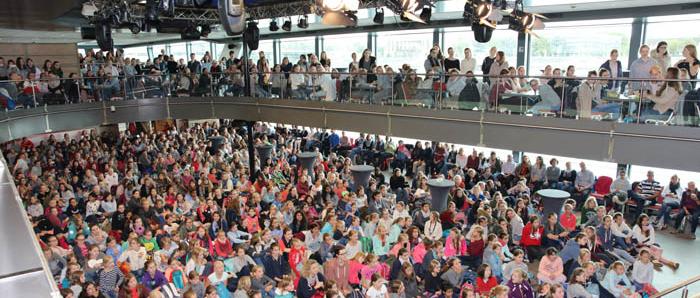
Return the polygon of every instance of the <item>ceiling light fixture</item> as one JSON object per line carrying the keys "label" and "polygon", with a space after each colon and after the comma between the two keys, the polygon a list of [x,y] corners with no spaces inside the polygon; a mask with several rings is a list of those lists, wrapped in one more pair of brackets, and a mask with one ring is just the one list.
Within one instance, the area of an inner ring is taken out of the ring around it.
{"label": "ceiling light fixture", "polygon": [[274,19],[270,22],[269,29],[271,32],[275,32],[279,30],[279,27],[276,21],[276,19]]}

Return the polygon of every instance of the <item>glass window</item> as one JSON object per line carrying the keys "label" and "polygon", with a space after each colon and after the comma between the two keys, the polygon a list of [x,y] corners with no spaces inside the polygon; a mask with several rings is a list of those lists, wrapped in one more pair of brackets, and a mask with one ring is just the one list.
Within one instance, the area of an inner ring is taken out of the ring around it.
{"label": "glass window", "polygon": [[379,32],[377,35],[377,44],[376,49],[378,65],[390,65],[396,72],[404,64],[409,64],[420,72],[424,72],[423,68],[423,64],[433,44],[433,29],[423,29],[419,30],[410,30],[390,32]]}
{"label": "glass window", "polygon": [[618,176],[616,175],[617,169],[617,164],[615,163],[575,158],[534,153],[530,152],[523,153],[528,156],[532,164],[534,164],[537,156],[542,156],[545,166],[549,166],[550,161],[552,158],[556,158],[558,162],[558,167],[561,169],[565,169],[565,162],[570,162],[573,170],[580,171],[579,163],[583,161],[586,165],[586,168],[592,172],[595,177],[606,176],[610,177],[614,179]]}
{"label": "glass window", "polygon": [[329,59],[331,59],[331,66],[335,68],[347,68],[349,64],[352,60],[351,56],[353,52],[357,53],[357,56],[360,57],[362,53],[367,46],[367,33],[358,33],[354,34],[334,35],[324,36],[323,49],[327,54]]}
{"label": "glass window", "polygon": [[195,58],[200,59],[204,56],[206,52],[210,52],[211,50],[210,46],[210,42],[206,41],[193,41],[192,43],[191,41],[191,46],[190,53],[195,53]]}
{"label": "glass window", "polygon": [[680,28],[698,28],[700,25],[700,15],[696,14],[692,15],[672,16],[649,18],[646,30],[646,37],[644,42],[654,49],[659,41],[665,41],[669,44],[667,49],[672,59],[672,65],[682,58],[683,49],[686,45],[691,44],[696,46],[700,45],[700,33],[696,30],[677,30]]}
{"label": "glass window", "polygon": [[148,56],[147,46],[143,46],[139,47],[134,47],[124,48],[124,56],[126,57],[139,59],[142,63],[143,62],[147,61],[149,57]]}
{"label": "glass window", "polygon": [[[577,76],[585,76],[588,71],[598,69],[607,60],[612,49],[618,49],[620,56],[625,56],[629,51],[632,27],[630,19],[605,21],[605,23],[598,21],[566,22],[548,23],[546,29],[535,31],[539,37],[531,36],[529,75],[539,75],[546,65],[550,65],[554,68],[566,69],[570,64],[575,66]],[[628,67],[624,62],[626,58],[620,57],[619,60],[623,62],[623,69]]]}
{"label": "glass window", "polygon": [[[215,43],[214,44],[214,48],[213,57],[215,60],[219,60],[222,56],[227,57],[228,55],[228,51],[227,44]],[[227,50],[225,54],[224,52],[224,48],[225,49]]]}
{"label": "glass window", "polygon": [[[280,40],[281,44],[280,45],[281,51],[280,56],[281,58],[288,57],[291,63],[295,63],[299,60],[299,56],[303,54],[315,53],[315,37],[302,37],[300,38],[289,38]],[[271,52],[271,46],[270,49]]]}
{"label": "glass window", "polygon": [[187,55],[187,50],[186,46],[187,46],[186,42],[182,42],[180,43],[176,43],[170,44],[170,54],[174,56],[172,57],[177,61],[180,59],[185,59],[183,60],[188,62],[189,58]]}
{"label": "glass window", "polygon": [[[263,40],[259,42],[259,46],[257,50],[253,51],[250,53],[250,57],[253,61],[257,62],[259,58],[259,53],[260,51],[264,52],[265,56],[268,61],[268,65],[274,63],[273,54],[273,40]],[[275,65],[269,65],[271,67]]]}
{"label": "glass window", "polygon": [[165,44],[159,44],[157,45],[153,45],[152,48],[153,59],[160,55],[165,54]]}
{"label": "glass window", "polygon": [[559,5],[563,5],[580,4],[598,2],[604,2],[615,1],[613,0],[524,0],[525,6],[540,6]]}
{"label": "glass window", "polygon": [[695,172],[683,171],[670,169],[649,167],[633,165],[631,167],[630,180],[632,182],[645,180],[648,171],[654,171],[654,180],[658,181],[662,186],[667,186],[670,181],[671,176],[676,175],[679,177],[681,184],[682,188],[686,187],[688,182],[692,181],[696,182],[700,182],[700,172]]}
{"label": "glass window", "polygon": [[460,60],[464,58],[464,48],[470,48],[472,52],[472,56],[476,61],[475,74],[481,74],[481,65],[484,58],[488,56],[491,47],[496,47],[499,51],[503,51],[507,60],[511,66],[515,66],[517,59],[517,46],[518,32],[504,28],[499,28],[493,32],[491,40],[486,43],[480,43],[474,40],[473,33],[469,27],[458,27],[445,29],[443,41],[444,48],[443,51],[446,56],[448,48],[452,47],[455,52],[455,56]]}

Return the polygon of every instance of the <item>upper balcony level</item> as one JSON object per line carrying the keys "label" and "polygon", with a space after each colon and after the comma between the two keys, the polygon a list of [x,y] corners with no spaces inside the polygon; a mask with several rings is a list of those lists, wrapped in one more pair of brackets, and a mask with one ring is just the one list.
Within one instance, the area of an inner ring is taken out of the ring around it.
{"label": "upper balcony level", "polygon": [[[150,76],[106,79],[90,78],[80,80],[23,82],[22,94],[14,97],[15,110],[8,110],[0,116],[0,142],[40,133],[79,129],[96,125],[167,119],[200,119],[221,118],[262,121],[363,132],[515,150],[630,164],[694,171],[700,169],[697,152],[700,147],[700,137],[698,127],[698,99],[692,81],[623,79],[516,77],[492,77],[489,84],[484,83],[482,78],[462,76],[441,77],[429,74],[425,80],[412,75],[398,79],[396,74],[378,74],[374,75],[330,73],[285,75],[280,73],[266,75],[269,79],[250,87],[250,96],[245,96],[245,78],[239,74],[212,74],[200,79],[195,90],[183,89],[182,77],[170,78],[155,74]],[[12,84],[19,82],[1,82],[0,87]],[[309,82],[299,86],[298,81]]]}

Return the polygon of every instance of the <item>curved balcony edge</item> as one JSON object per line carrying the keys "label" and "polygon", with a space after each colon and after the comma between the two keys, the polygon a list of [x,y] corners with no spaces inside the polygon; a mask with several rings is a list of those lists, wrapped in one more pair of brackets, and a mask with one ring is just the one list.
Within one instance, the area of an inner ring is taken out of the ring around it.
{"label": "curved balcony edge", "polygon": [[36,134],[80,129],[97,125],[170,119],[209,119],[220,118],[259,121],[344,130],[428,140],[556,155],[620,163],[694,171],[700,170],[700,161],[697,157],[697,150],[700,146],[700,135],[697,128],[674,126],[657,126],[583,120],[549,118],[487,113],[479,111],[443,110],[383,105],[370,105],[330,102],[228,97],[220,98],[187,97],[183,98],[157,98],[123,101],[83,103],[13,111],[0,115],[0,141],[7,141]]}

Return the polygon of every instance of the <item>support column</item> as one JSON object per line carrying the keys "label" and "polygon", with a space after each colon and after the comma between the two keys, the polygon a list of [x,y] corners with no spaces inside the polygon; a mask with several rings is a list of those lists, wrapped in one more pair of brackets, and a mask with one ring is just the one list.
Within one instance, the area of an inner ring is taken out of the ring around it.
{"label": "support column", "polygon": [[[247,44],[245,41],[245,37],[244,37],[246,33],[244,32],[242,37],[243,43],[243,53],[242,58],[243,56],[243,63],[242,61],[243,66],[244,82],[244,96],[249,97],[251,96],[251,83],[250,79],[248,63],[249,57],[249,52]],[[251,133],[253,132],[248,132]]]}
{"label": "support column", "polygon": [[643,38],[645,26],[644,18],[635,18],[632,24],[632,31],[631,35],[630,46],[628,56],[628,69],[632,62],[638,58],[638,53],[639,49],[643,42]]}
{"label": "support column", "polygon": [[[246,121],[247,133],[247,143],[249,159],[249,175],[250,175],[249,179],[251,183],[255,182],[257,170],[255,166],[255,159],[254,136],[254,131],[253,129],[255,122],[251,121]],[[245,45],[244,48],[245,50]]]}

